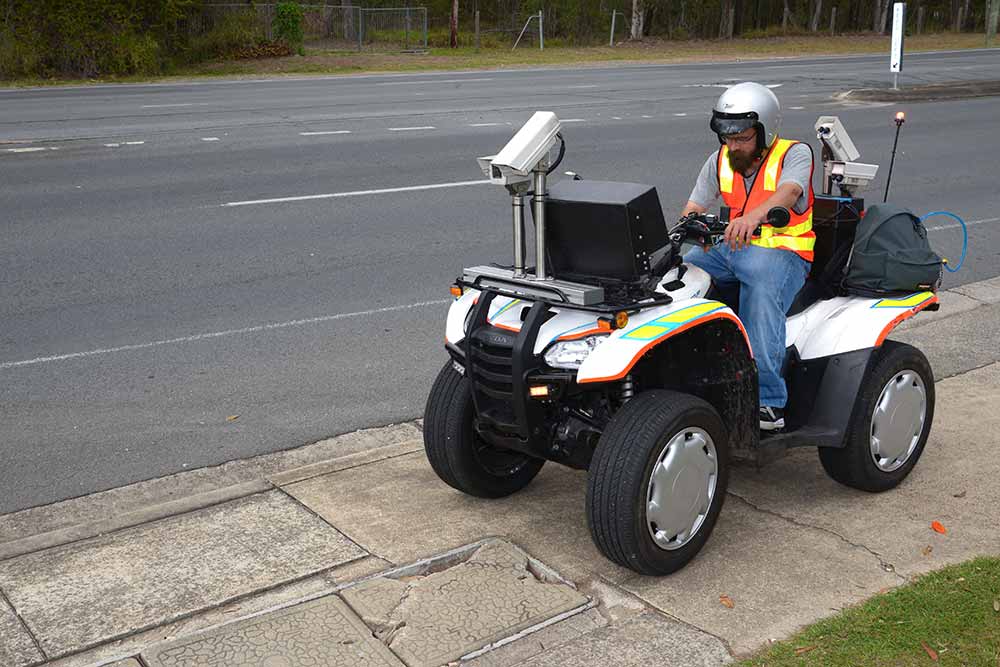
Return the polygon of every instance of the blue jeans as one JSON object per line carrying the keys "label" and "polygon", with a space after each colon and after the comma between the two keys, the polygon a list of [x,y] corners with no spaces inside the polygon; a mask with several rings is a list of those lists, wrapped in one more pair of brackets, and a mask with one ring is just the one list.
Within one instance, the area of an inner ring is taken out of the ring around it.
{"label": "blue jeans", "polygon": [[739,316],[746,329],[758,368],[760,405],[783,408],[787,401],[787,387],[780,373],[785,353],[786,313],[797,293],[803,286],[811,265],[793,252],[786,250],[748,246],[740,250],[731,250],[727,244],[720,244],[705,252],[702,248],[695,247],[684,256],[685,261],[708,272],[722,291],[740,286]]}

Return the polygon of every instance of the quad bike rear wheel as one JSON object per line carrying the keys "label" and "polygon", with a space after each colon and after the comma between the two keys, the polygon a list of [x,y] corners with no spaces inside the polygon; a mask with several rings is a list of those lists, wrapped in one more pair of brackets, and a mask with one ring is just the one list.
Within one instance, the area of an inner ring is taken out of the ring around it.
{"label": "quad bike rear wheel", "polygon": [[512,494],[526,486],[540,471],[545,461],[516,452],[491,446],[475,433],[473,422],[474,408],[469,380],[459,373],[450,361],[442,369],[432,387],[425,409],[424,436],[425,452],[433,470],[448,485],[469,495],[487,498],[498,498]]}
{"label": "quad bike rear wheel", "polygon": [[870,492],[880,492],[893,488],[902,482],[916,464],[924,449],[933,420],[935,399],[934,378],[929,364],[924,354],[912,346],[887,340],[876,355],[862,383],[854,408],[843,448],[820,447],[819,452],[820,461],[830,477],[846,486]]}
{"label": "quad bike rear wheel", "polygon": [[587,492],[587,517],[593,540],[602,553],[611,560],[642,574],[665,575],[680,569],[697,554],[709,537],[723,504],[728,480],[728,438],[725,427],[715,409],[702,399],[675,391],[654,390],[639,394],[622,407],[602,434],[589,469]]}

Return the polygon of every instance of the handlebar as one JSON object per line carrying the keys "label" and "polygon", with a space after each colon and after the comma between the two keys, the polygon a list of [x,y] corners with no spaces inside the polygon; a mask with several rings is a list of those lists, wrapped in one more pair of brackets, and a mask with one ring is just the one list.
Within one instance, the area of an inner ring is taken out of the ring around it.
{"label": "handlebar", "polygon": [[[676,226],[668,230],[668,235],[672,242],[679,246],[686,241],[691,241],[704,246],[716,245],[722,241],[729,221],[710,213],[693,213],[681,218]],[[787,208],[781,207],[773,207],[767,214],[767,224],[777,227],[784,227],[790,222],[790,214]],[[753,236],[759,236],[761,232],[761,225],[754,230]]]}

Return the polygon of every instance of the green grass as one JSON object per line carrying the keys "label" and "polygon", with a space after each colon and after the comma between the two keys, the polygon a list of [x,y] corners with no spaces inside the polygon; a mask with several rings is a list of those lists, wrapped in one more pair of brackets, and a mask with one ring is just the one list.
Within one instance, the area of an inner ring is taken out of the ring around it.
{"label": "green grass", "polygon": [[[981,667],[1000,667],[1000,613],[994,609],[1000,597],[1000,558],[983,557],[931,573],[907,585],[877,596],[865,603],[808,627],[790,639],[775,644],[758,654],[739,663],[737,667],[838,667],[842,666],[889,667],[906,667],[926,665]],[[924,645],[938,656],[934,661]]]}
{"label": "green grass", "polygon": [[[550,66],[575,66],[622,62],[703,62],[761,58],[862,53],[888,53],[889,37],[871,34],[828,36],[810,34],[771,38],[720,40],[670,40],[650,38],[638,43],[624,42],[613,47],[603,46],[580,47],[562,46],[558,40],[547,39],[544,52],[528,44],[513,51],[508,47],[483,48],[478,51],[469,45],[455,49],[432,47],[427,54],[402,54],[397,51],[366,52],[325,50],[306,47],[305,55],[255,60],[218,60],[188,65],[175,65],[162,76],[108,76],[92,79],[56,79],[22,78],[3,81],[1,85],[23,86],[115,82],[165,81],[216,76],[274,76],[298,74],[353,74],[357,73],[465,70]],[[907,37],[907,52],[930,50],[978,48],[983,47],[984,35],[969,33],[940,33]]]}

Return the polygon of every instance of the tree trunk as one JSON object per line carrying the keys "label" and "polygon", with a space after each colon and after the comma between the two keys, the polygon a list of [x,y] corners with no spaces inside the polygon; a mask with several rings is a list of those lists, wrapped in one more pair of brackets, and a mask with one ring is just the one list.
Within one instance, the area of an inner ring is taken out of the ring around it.
{"label": "tree trunk", "polygon": [[633,0],[632,5],[631,39],[636,40],[641,40],[644,32],[644,0]]}
{"label": "tree trunk", "polygon": [[450,19],[450,48],[457,48],[458,44],[458,18],[459,0],[452,0],[452,7]]}
{"label": "tree trunk", "polygon": [[788,0],[783,0],[782,30],[783,32],[787,32],[787,29],[790,18],[791,12],[788,5]]}
{"label": "tree trunk", "polygon": [[345,40],[356,40],[354,15],[353,0],[342,0],[340,3],[342,7],[349,8],[343,11],[342,22],[343,36]]}
{"label": "tree trunk", "polygon": [[822,10],[823,0],[817,0],[811,23],[810,28],[811,32],[817,32],[821,15]]}

